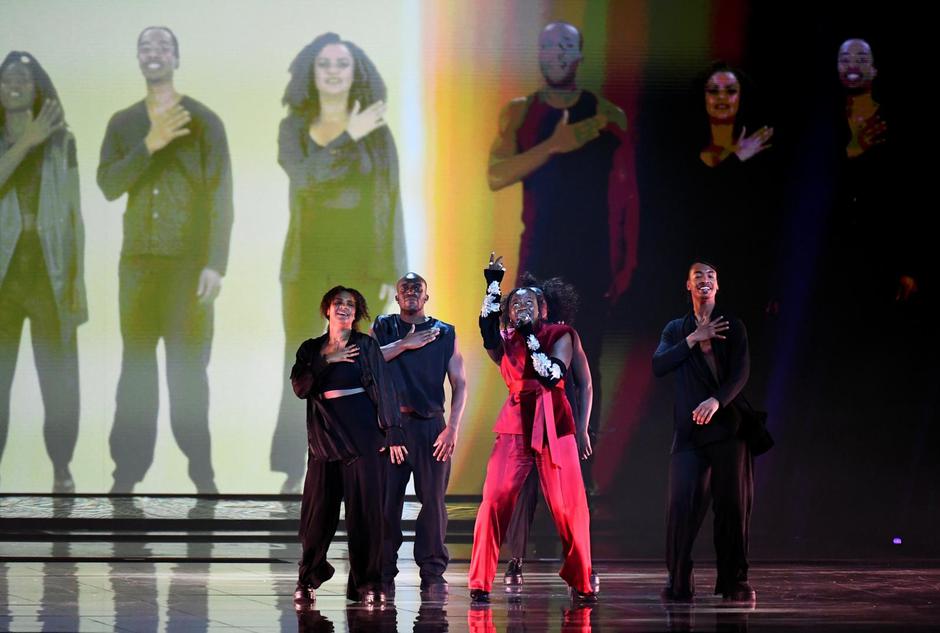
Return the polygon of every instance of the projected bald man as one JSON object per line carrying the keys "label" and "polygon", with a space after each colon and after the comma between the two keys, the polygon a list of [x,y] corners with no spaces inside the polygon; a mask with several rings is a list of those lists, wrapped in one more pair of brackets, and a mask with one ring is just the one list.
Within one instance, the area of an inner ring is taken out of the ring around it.
{"label": "projected bald man", "polygon": [[119,275],[119,303],[123,351],[114,422],[110,437],[111,456],[116,465],[112,492],[131,492],[153,462],[158,407],[157,342],[164,339],[171,424],[176,442],[189,460],[189,475],[199,493],[217,493],[211,459],[208,419],[209,390],[207,372],[213,332],[213,302],[219,294],[228,259],[233,214],[231,169],[225,129],[218,116],[201,103],[176,91],[173,81],[179,62],[179,45],[175,34],[167,27],[148,27],[138,35],[137,60],[147,88],[146,98],[115,114],[109,122],[102,146],[97,182],[108,201],[128,194]]}
{"label": "projected bald man", "polygon": [[[539,62],[544,84],[538,92],[511,101],[500,113],[499,133],[491,148],[487,181],[494,192],[521,181],[523,197],[522,217],[524,225],[520,246],[518,272],[529,272],[539,278],[561,276],[575,286],[581,298],[581,313],[586,316],[579,331],[595,382],[593,414],[589,429],[592,436],[596,434],[600,398],[599,357],[609,306],[626,291],[637,263],[639,217],[634,174],[630,162],[626,114],[617,106],[578,86],[576,76],[582,58],[583,38],[577,27],[565,22],[552,22],[539,35]],[[590,472],[585,473],[590,488]]]}
{"label": "projected bald man", "polygon": [[880,106],[872,97],[872,85],[877,73],[871,48],[865,40],[854,38],[845,41],[839,48],[837,67],[841,83],[847,92],[846,111],[847,121],[851,136],[846,148],[846,153],[849,158],[857,158],[873,147],[886,141],[887,126],[879,113]]}

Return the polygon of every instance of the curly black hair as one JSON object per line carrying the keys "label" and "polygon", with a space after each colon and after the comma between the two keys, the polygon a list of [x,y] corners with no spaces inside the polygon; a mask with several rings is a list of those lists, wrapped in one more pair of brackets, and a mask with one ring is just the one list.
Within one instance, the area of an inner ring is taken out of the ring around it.
{"label": "curly black hair", "polygon": [[704,74],[699,75],[696,81],[695,99],[699,102],[698,108],[702,113],[700,120],[699,132],[700,137],[699,148],[706,147],[711,144],[711,129],[708,117],[704,110],[703,98],[709,79],[717,73],[726,72],[734,74],[740,86],[740,95],[738,111],[735,117],[733,127],[733,138],[738,139],[745,126],[753,132],[759,127],[754,116],[760,109],[759,95],[751,78],[741,69],[734,67],[723,61],[719,60],[712,63]]}
{"label": "curly black hair", "polygon": [[[31,72],[35,90],[33,106],[33,117],[38,116],[44,103],[48,100],[55,100],[61,104],[58,94],[48,74],[32,54],[24,51],[10,51],[0,64],[0,77],[11,65],[20,64]],[[0,104],[0,126],[5,125],[6,113],[5,108]]]}
{"label": "curly black hair", "polygon": [[354,76],[348,99],[347,107],[351,108],[357,100],[363,109],[379,100],[385,100],[387,93],[386,86],[377,68],[364,51],[351,42],[342,39],[336,33],[328,32],[317,37],[300,51],[291,63],[289,70],[291,77],[285,90],[282,101],[292,112],[312,122],[319,116],[320,108],[319,95],[313,77],[315,60],[324,47],[331,44],[342,44],[348,48],[354,60]]}
{"label": "curly black hair", "polygon": [[337,285],[326,292],[321,301],[320,306],[321,314],[324,319],[328,319],[328,313],[334,299],[338,295],[343,292],[351,294],[356,304],[355,316],[353,320],[352,329],[357,330],[357,325],[360,320],[364,319],[369,320],[370,316],[366,300],[364,296],[357,289],[340,285]]}
{"label": "curly black hair", "polygon": [[537,290],[537,294],[541,293],[540,300],[545,302],[547,309],[547,321],[572,325],[574,321],[580,306],[580,297],[574,285],[557,276],[544,280],[538,280],[532,273],[526,272],[521,277],[520,281],[523,286],[532,287]]}

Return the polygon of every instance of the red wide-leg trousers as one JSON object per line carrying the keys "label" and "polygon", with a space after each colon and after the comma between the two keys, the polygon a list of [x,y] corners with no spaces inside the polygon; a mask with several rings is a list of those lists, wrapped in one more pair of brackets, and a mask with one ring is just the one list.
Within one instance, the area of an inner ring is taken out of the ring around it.
{"label": "red wide-leg trousers", "polygon": [[563,546],[563,564],[559,574],[566,583],[580,592],[590,592],[591,557],[589,515],[574,435],[567,435],[557,439],[556,454],[551,456],[547,445],[539,452],[534,451],[521,434],[498,434],[488,463],[482,501],[476,518],[469,574],[469,588],[490,591],[497,569],[500,545],[508,527],[517,498],[526,478],[533,467],[537,468],[544,497],[551,512]]}

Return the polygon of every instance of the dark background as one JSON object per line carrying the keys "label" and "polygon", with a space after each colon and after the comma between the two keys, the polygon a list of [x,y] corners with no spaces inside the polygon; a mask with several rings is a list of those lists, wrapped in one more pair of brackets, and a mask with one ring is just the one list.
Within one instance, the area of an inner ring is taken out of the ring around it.
{"label": "dark background", "polygon": [[[937,287],[930,229],[935,185],[936,110],[929,96],[936,73],[926,21],[911,5],[714,3],[712,47],[705,49],[683,42],[672,3],[649,3],[651,42],[659,30],[673,34],[672,48],[650,48],[634,132],[641,211],[641,262],[630,291],[615,308],[607,343],[651,353],[666,322],[689,309],[683,284],[689,262],[699,256],[719,266],[718,310],[739,315],[748,327],[752,351],[752,378],[745,392],[756,407],[766,409],[777,447],[756,461],[756,493],[751,539],[753,558],[852,558],[935,557],[940,555],[938,428],[938,345],[933,330]],[[631,382],[628,367],[621,392],[598,442],[628,440],[620,458],[594,467],[609,470],[594,510],[595,556],[657,557],[663,548],[666,472],[671,433],[672,378],[655,381],[646,389]],[[773,147],[745,163],[706,168],[697,157],[707,138],[701,82],[710,63],[721,57],[748,75],[741,99],[749,134],[764,124],[774,127]],[[837,50],[845,38],[865,38],[871,45],[878,74],[873,92],[889,125],[889,142],[851,165],[845,157],[847,137],[843,90],[836,71]],[[896,282],[902,271],[914,276],[920,289],[909,301],[896,302]],[[722,19],[744,23],[737,42],[721,40]],[[604,96],[625,99],[629,86],[608,75]],[[709,556],[711,536],[707,527],[699,537],[699,553]],[[685,57],[684,72],[669,57]]]}

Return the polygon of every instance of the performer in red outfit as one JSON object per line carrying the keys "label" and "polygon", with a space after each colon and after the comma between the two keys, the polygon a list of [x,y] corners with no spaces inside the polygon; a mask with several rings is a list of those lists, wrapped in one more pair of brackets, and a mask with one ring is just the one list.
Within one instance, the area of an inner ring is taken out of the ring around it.
{"label": "performer in red outfit", "polygon": [[504,273],[500,259],[491,255],[489,267],[484,271],[488,286],[479,321],[487,354],[498,364],[510,393],[501,410],[494,429],[497,436],[488,465],[482,500],[476,520],[468,583],[472,601],[488,601],[498,562],[499,549],[521,487],[533,467],[537,468],[544,496],[551,511],[563,545],[563,564],[559,574],[572,589],[572,597],[580,601],[597,601],[590,582],[591,559],[588,507],[579,463],[572,412],[564,390],[564,376],[572,355],[572,327],[541,322],[537,295],[533,288],[516,288],[508,295],[505,310],[501,307],[499,283]]}

